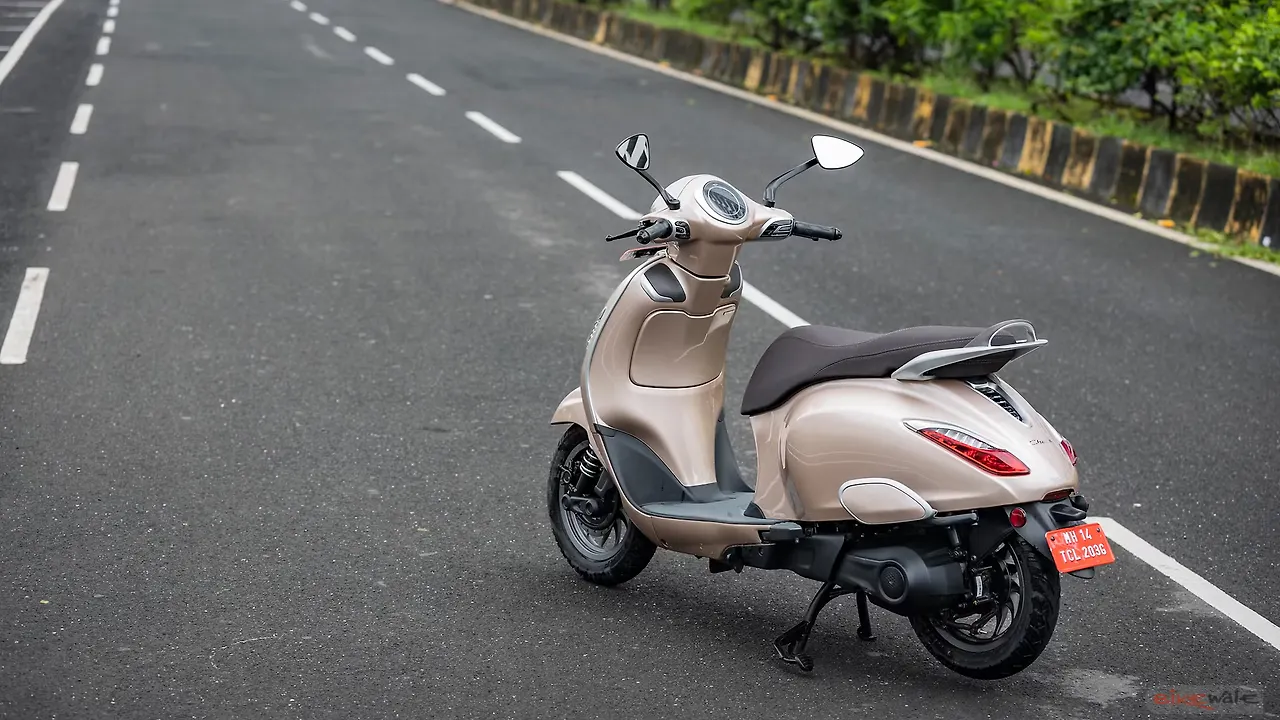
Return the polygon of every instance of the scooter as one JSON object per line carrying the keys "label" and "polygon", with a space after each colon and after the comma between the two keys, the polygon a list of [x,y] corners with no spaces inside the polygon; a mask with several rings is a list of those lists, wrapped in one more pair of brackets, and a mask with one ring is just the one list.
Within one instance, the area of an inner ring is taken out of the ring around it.
{"label": "scooter", "polygon": [[1052,638],[1059,614],[1061,573],[1088,579],[1115,558],[1101,525],[1085,521],[1089,504],[1078,492],[1075,449],[997,372],[1046,343],[1027,320],[1011,319],[988,327],[916,326],[882,334],[810,324],[784,331],[763,353],[745,388],[741,412],[749,418],[759,459],[754,488],[744,481],[725,428],[723,403],[727,342],[745,286],[738,256],[744,243],[802,238],[832,241],[842,238],[840,229],[803,222],[774,205],[779,186],[815,165],[830,171],[850,167],[864,155],[862,148],[840,137],[814,135],[811,158],[772,180],[759,204],[719,177],[691,174],[664,188],[650,173],[650,139],[637,133],[617,145],[615,155],[657,190],[659,196],[635,229],[605,240],[636,238],[621,260],[642,259],[609,297],[588,338],[579,384],[555,410],[550,424],[567,426],[552,459],[546,497],[554,539],[571,567],[585,580],[607,586],[625,582],[643,571],[658,547],[708,560],[710,572],[784,569],[822,584],[800,622],[774,640],[778,658],[809,672],[814,662],[805,651],[816,617],[830,600],[846,594],[856,595],[860,640],[874,640],[868,603],[908,619],[917,637],[937,660],[957,673],[982,680],[1009,677],[1032,665]]}

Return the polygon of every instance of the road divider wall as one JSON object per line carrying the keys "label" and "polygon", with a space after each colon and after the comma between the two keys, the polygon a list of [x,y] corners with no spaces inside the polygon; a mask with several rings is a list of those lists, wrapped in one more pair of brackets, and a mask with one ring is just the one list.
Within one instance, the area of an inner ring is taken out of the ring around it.
{"label": "road divider wall", "polygon": [[1013,173],[1090,200],[1157,220],[1209,229],[1280,249],[1280,179],[1115,137],[1099,137],[1067,124],[989,107],[908,85],[893,83],[853,71],[734,43],[718,41],[685,31],[663,28],[591,7],[554,0],[459,0],[556,31],[740,88],[980,164]]}

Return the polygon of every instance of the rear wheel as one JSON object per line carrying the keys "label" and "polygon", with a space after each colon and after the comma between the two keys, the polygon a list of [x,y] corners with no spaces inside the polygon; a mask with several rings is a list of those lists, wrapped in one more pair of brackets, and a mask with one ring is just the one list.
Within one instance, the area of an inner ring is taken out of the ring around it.
{"label": "rear wheel", "polygon": [[[563,435],[552,461],[547,490],[548,511],[554,537],[563,556],[578,574],[592,583],[609,586],[620,584],[636,576],[645,568],[655,552],[656,546],[634,527],[623,511],[615,482],[599,483],[592,479],[594,468],[600,464],[590,446],[586,431],[575,424]],[[606,485],[603,493],[596,493],[599,484]],[[599,469],[600,476],[608,476],[608,469]],[[584,464],[587,479],[584,483]]]}
{"label": "rear wheel", "polygon": [[918,637],[931,654],[949,668],[965,676],[980,679],[998,679],[1011,676],[1030,666],[1049,643],[1055,628],[1060,606],[1060,576],[1054,564],[1016,534],[1002,544],[989,556],[982,570],[984,582],[988,583],[991,602],[975,610],[950,609],[931,614],[911,617],[911,623]]}

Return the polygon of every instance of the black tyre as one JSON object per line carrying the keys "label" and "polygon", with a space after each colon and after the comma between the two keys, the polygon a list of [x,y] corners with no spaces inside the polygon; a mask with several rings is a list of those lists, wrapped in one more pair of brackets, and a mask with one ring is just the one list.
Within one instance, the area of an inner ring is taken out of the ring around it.
{"label": "black tyre", "polygon": [[[580,491],[574,487],[581,473],[582,464],[590,449],[586,431],[575,424],[563,435],[552,460],[547,490],[548,511],[554,537],[561,552],[572,568],[587,581],[604,586],[617,585],[633,578],[645,568],[655,553],[656,546],[634,527],[623,511],[615,482],[609,481],[607,492],[598,496],[590,486]],[[567,496],[594,500],[595,512],[589,512],[577,507],[567,507],[563,500]]]}
{"label": "black tyre", "polygon": [[953,671],[972,678],[992,680],[1011,676],[1029,667],[1048,645],[1055,629],[1060,607],[1060,575],[1052,562],[1019,537],[1013,535],[990,555],[987,565],[991,596],[997,600],[996,606],[981,612],[950,610],[912,617],[911,622],[917,636],[933,656]]}

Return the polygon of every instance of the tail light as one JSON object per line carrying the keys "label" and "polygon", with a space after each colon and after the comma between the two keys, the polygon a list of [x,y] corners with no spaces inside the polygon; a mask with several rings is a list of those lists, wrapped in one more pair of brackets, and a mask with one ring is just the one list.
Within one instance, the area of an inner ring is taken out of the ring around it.
{"label": "tail light", "polygon": [[980,467],[990,473],[1001,476],[1029,475],[1029,468],[1010,452],[993,446],[972,436],[953,428],[939,427],[924,427],[915,430],[920,434]]}
{"label": "tail light", "polygon": [[1041,499],[1046,502],[1065,500],[1070,497],[1074,491],[1069,488],[1049,492]]}
{"label": "tail light", "polygon": [[1063,439],[1061,443],[1062,448],[1073,466],[1077,464],[1077,456],[1072,445],[1067,440]]}

